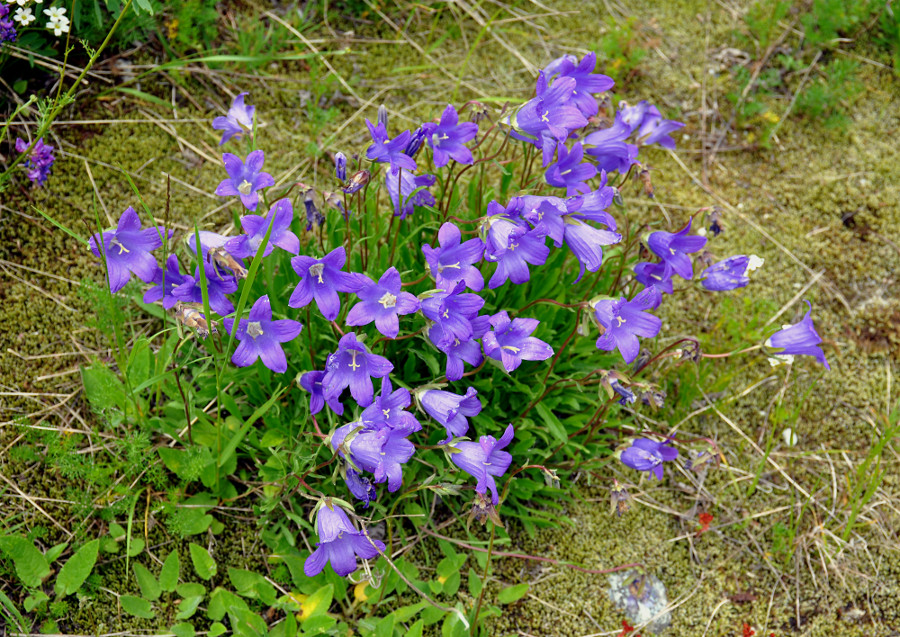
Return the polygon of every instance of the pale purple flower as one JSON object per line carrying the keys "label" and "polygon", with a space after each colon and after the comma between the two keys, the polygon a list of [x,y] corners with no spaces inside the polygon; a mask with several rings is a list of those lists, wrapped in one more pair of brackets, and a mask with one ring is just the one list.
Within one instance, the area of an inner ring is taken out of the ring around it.
{"label": "pale purple flower", "polygon": [[330,409],[338,415],[343,415],[344,407],[342,403],[335,397],[326,401],[322,381],[326,373],[325,371],[314,370],[305,373],[301,376],[299,384],[305,390],[310,393],[310,414],[314,415],[320,412],[324,407],[326,402]]}
{"label": "pale purple flower", "polygon": [[152,287],[143,295],[143,302],[149,304],[162,300],[163,307],[167,310],[172,308],[178,300],[173,294],[175,288],[176,288],[184,282],[184,276],[180,271],[179,261],[175,254],[170,254],[167,260],[165,270],[158,268],[154,277]]}
{"label": "pale purple flower", "polygon": [[609,172],[615,171],[624,174],[636,160],[638,153],[638,147],[625,141],[631,135],[631,129],[619,113],[611,127],[593,132],[586,136],[583,141],[587,153],[595,158],[598,170]]}
{"label": "pale purple flower", "polygon": [[749,273],[758,268],[762,263],[762,259],[753,255],[736,255],[721,261],[705,269],[700,276],[704,288],[711,291],[728,291],[749,285]]}
{"label": "pale purple flower", "polygon": [[679,454],[678,450],[670,446],[670,440],[658,442],[645,438],[638,438],[631,443],[633,444],[621,453],[620,459],[626,466],[639,471],[651,473],[657,480],[661,480],[663,476],[663,463],[675,460]]}
{"label": "pale purple flower", "polygon": [[424,316],[438,325],[442,330],[446,339],[469,339],[474,334],[471,322],[485,303],[484,299],[474,293],[462,293],[465,289],[465,282],[461,281],[448,291],[439,291],[432,294],[422,300],[421,307]]}
{"label": "pale purple flower", "polygon": [[512,372],[520,366],[523,360],[540,361],[551,357],[554,352],[551,346],[543,341],[531,336],[540,323],[537,319],[529,318],[517,318],[510,320],[507,311],[502,311],[490,317],[490,323],[493,329],[483,336],[484,351],[485,355],[495,360],[500,361],[507,372]]}
{"label": "pale purple flower", "polygon": [[670,265],[664,261],[659,263],[645,262],[638,263],[634,266],[635,276],[636,280],[646,287],[656,287],[662,292],[668,294],[673,294],[672,270]]}
{"label": "pale purple flower", "polygon": [[427,243],[422,248],[432,276],[435,280],[437,287],[444,290],[450,290],[458,281],[464,281],[469,288],[476,292],[482,290],[484,286],[483,276],[475,265],[483,258],[484,244],[480,238],[474,238],[462,243],[460,229],[452,223],[446,222],[441,227],[438,234],[439,248],[433,248]]}
{"label": "pale purple flower", "polygon": [[513,116],[513,127],[535,138],[534,143],[543,149],[543,166],[549,165],[556,147],[556,142],[563,142],[569,137],[570,133],[585,126],[588,121],[572,100],[576,91],[577,81],[570,77],[559,77],[548,87],[547,78],[543,72],[539,72],[536,87],[536,97],[522,106]]}
{"label": "pale purple flower", "polygon": [[[207,261],[203,262],[207,284],[208,296],[210,308],[219,315],[226,315],[234,312],[235,308],[226,295],[237,291],[238,285],[234,276],[230,275],[225,276]],[[195,267],[194,276],[184,275],[180,284],[171,293],[174,298],[180,301],[192,303],[203,303],[202,282],[199,267]]]}
{"label": "pale purple flower", "polygon": [[298,322],[290,319],[272,320],[272,312],[268,295],[263,295],[253,305],[249,313],[248,319],[241,319],[234,331],[234,319],[224,318],[225,329],[240,341],[231,359],[237,367],[247,367],[260,358],[264,365],[272,371],[278,373],[284,373],[287,369],[287,362],[282,344],[291,341],[299,335],[303,326]]}
{"label": "pale purple flower", "polygon": [[274,203],[265,218],[259,215],[245,215],[241,217],[241,225],[245,234],[229,239],[224,246],[231,255],[238,258],[251,258],[255,256],[270,226],[272,226],[268,241],[262,256],[268,256],[277,246],[294,255],[299,253],[300,246],[299,239],[290,229],[293,218],[293,208],[290,199],[284,198]]}
{"label": "pale purple flower", "polygon": [[340,577],[348,575],[356,570],[357,566],[356,558],[369,559],[376,557],[385,550],[385,546],[381,541],[370,538],[364,531],[357,531],[342,508],[327,498],[317,514],[316,523],[319,540],[317,547],[304,562],[304,573],[308,578],[320,574],[328,562]]}
{"label": "pale purple flower", "polygon": [[803,319],[797,324],[784,326],[781,330],[772,335],[765,343],[767,347],[781,349],[776,356],[784,356],[805,355],[812,356],[830,370],[829,365],[822,350],[819,346],[823,341],[816,331],[811,316],[811,302],[806,301],[809,308]]}
{"label": "pale purple flower", "polygon": [[338,398],[345,388],[349,387],[352,396],[361,407],[367,407],[373,402],[374,390],[371,378],[383,378],[393,369],[393,365],[384,357],[369,353],[365,346],[358,340],[354,332],[349,332],[340,339],[337,351],[329,355],[326,365],[326,374],[322,380],[325,400]]}
{"label": "pale purple flower", "polygon": [[415,157],[425,139],[427,132],[424,124],[412,132],[410,139],[404,151],[405,154],[415,159]]}
{"label": "pale purple flower", "polygon": [[302,255],[291,258],[291,264],[296,273],[301,279],[288,301],[291,308],[303,308],[315,299],[320,312],[327,320],[332,321],[336,318],[340,310],[340,300],[338,292],[356,292],[365,280],[361,275],[341,271],[346,261],[346,253],[344,247],[340,246],[321,259]]}
{"label": "pale purple flower", "polygon": [[394,215],[402,219],[414,212],[415,206],[432,206],[436,203],[433,195],[426,189],[436,182],[436,176],[431,174],[417,175],[405,170],[400,170],[399,173],[387,172],[385,176],[385,185],[394,209]]}
{"label": "pale purple flower", "polygon": [[224,131],[222,137],[219,143],[220,147],[232,137],[242,138],[245,135],[252,134],[255,106],[249,105],[245,105],[244,98],[248,93],[243,91],[235,97],[228,111],[226,116],[219,116],[214,119],[212,125],[212,129]]}
{"label": "pale purple flower", "polygon": [[[387,482],[389,492],[396,492],[402,485],[402,466],[411,458],[415,451],[415,447],[406,437],[410,432],[401,429],[396,430],[389,427],[373,428],[362,426],[358,422],[348,424],[335,431],[332,437],[332,445],[335,450],[341,449],[342,455],[349,447],[350,459],[357,468],[373,473],[375,484]],[[349,444],[345,444],[345,438],[350,438]],[[357,430],[351,437],[350,433]]]}
{"label": "pale purple flower", "polygon": [[346,155],[342,152],[337,152],[334,157],[335,169],[336,178],[342,183],[346,182],[347,176],[347,160]]}
{"label": "pale purple flower", "polygon": [[412,413],[405,409],[411,404],[411,396],[408,390],[401,387],[394,390],[388,375],[382,379],[382,389],[380,395],[376,395],[372,404],[365,408],[360,415],[360,421],[368,428],[381,428],[386,427],[409,434],[421,430],[421,425]]}
{"label": "pale purple flower", "polygon": [[447,332],[437,323],[430,327],[427,334],[430,341],[447,356],[445,372],[448,381],[455,381],[462,378],[464,371],[464,363],[476,367],[483,362],[482,347],[478,340],[490,329],[489,316],[478,316],[469,321],[472,333],[470,338],[461,339]]}
{"label": "pale purple flower", "polygon": [[273,186],[275,182],[273,177],[269,173],[261,172],[264,161],[264,153],[261,149],[249,153],[245,164],[237,155],[229,153],[223,153],[223,161],[229,177],[221,182],[214,192],[218,196],[239,196],[244,206],[254,212],[258,206],[260,189]]}
{"label": "pale purple flower", "polygon": [[451,446],[450,459],[454,464],[477,480],[475,491],[484,496],[489,489],[492,495],[492,503],[496,506],[499,502],[499,498],[495,478],[500,477],[508,470],[512,460],[511,454],[502,450],[512,442],[514,435],[514,428],[510,423],[499,440],[489,435],[481,436],[478,442],[470,441],[460,441]]}
{"label": "pale purple flower", "polygon": [[443,167],[452,159],[461,164],[473,164],[473,157],[471,151],[464,145],[477,135],[478,127],[475,123],[467,122],[460,124],[457,112],[453,106],[448,104],[442,114],[440,124],[430,123],[424,124],[427,140],[434,153],[434,162],[436,167]]}
{"label": "pale purple flower", "polygon": [[[101,234],[96,232],[89,240],[89,246],[95,256],[104,260],[107,268],[110,291],[115,293],[125,286],[133,273],[146,283],[152,283],[160,266],[150,252],[162,246],[162,226],[151,227],[142,230],[140,218],[132,207],[128,207],[120,217],[115,230],[105,231]],[[101,239],[103,246],[99,247]]]}
{"label": "pale purple flower", "polygon": [[608,351],[618,349],[626,363],[630,363],[637,357],[640,348],[638,337],[653,338],[659,333],[662,323],[661,319],[648,313],[647,310],[654,309],[659,305],[661,294],[655,287],[647,287],[630,301],[624,298],[599,300],[593,304],[596,318],[603,331],[596,342],[597,348]]}
{"label": "pale purple flower", "polygon": [[581,142],[575,142],[570,150],[562,143],[558,144],[557,151],[557,161],[549,166],[545,174],[545,179],[549,185],[560,188],[565,188],[567,196],[591,192],[591,187],[584,182],[594,177],[597,173],[596,167],[590,163],[582,163],[583,149]]}
{"label": "pale purple flower", "polygon": [[[498,225],[508,225],[502,219],[500,224],[493,223],[488,233],[489,238],[486,242],[485,260],[497,263],[497,268],[489,281],[489,289],[496,289],[509,280],[518,285],[527,282],[530,278],[529,265],[543,265],[549,255],[549,249],[546,245],[546,229],[540,225],[532,229],[517,223],[503,236],[491,235]],[[497,249],[504,238],[507,244],[501,249]]]}
{"label": "pale purple flower", "polygon": [[[40,186],[45,184],[55,159],[53,154],[54,148],[44,143],[43,138],[39,138],[32,149],[30,154],[23,164],[27,171],[26,176],[33,183]],[[28,149],[29,144],[20,138],[16,138],[15,148],[17,152],[22,153]]]}
{"label": "pale purple flower", "polygon": [[470,386],[464,395],[458,395],[448,391],[433,389],[425,389],[417,391],[416,396],[418,402],[431,417],[445,428],[447,432],[447,438],[439,443],[444,444],[450,441],[454,436],[459,437],[464,435],[468,430],[469,425],[468,418],[478,415],[482,409],[482,405],[477,396],[477,390]]}
{"label": "pale purple flower", "polygon": [[598,113],[598,105],[593,94],[606,92],[614,87],[614,81],[608,76],[593,73],[596,65],[596,56],[595,52],[590,52],[576,65],[577,58],[573,60],[573,56],[562,56],[543,69],[548,78],[557,73],[562,77],[569,77],[575,80],[575,86],[571,99],[585,117],[590,117]]}
{"label": "pale purple flower", "polygon": [[379,332],[389,338],[396,338],[399,332],[399,315],[413,314],[419,307],[419,300],[413,295],[402,290],[401,274],[392,266],[382,276],[376,284],[367,277],[356,293],[360,300],[347,315],[346,324],[350,326],[364,326],[374,321]]}
{"label": "pale purple flower", "polygon": [[661,259],[669,265],[676,274],[685,279],[691,279],[693,275],[693,267],[692,262],[688,254],[698,252],[705,246],[707,241],[706,237],[689,234],[693,217],[690,218],[686,226],[678,232],[674,233],[659,231],[651,233],[647,241],[648,247]]}
{"label": "pale purple flower", "polygon": [[405,152],[411,136],[410,130],[405,131],[393,139],[389,138],[384,124],[373,125],[367,118],[366,123],[373,141],[367,150],[366,155],[369,160],[377,162],[386,162],[390,164],[389,174],[396,174],[398,170],[403,169],[409,171],[415,171],[417,167],[416,161]]}

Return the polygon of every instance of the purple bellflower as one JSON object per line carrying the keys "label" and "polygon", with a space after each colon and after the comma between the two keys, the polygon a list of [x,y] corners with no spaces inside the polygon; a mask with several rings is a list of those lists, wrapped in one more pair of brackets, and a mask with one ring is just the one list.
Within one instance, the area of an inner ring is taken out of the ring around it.
{"label": "purple bellflower", "polygon": [[115,293],[125,286],[133,273],[146,283],[152,283],[159,268],[155,258],[149,253],[163,245],[161,236],[164,231],[161,225],[141,230],[141,222],[133,207],[128,207],[119,218],[116,229],[102,232],[103,248],[100,247],[101,233],[96,233],[89,239],[89,246],[95,256],[105,260],[108,271],[108,281],[111,292]]}
{"label": "purple bellflower", "polygon": [[[55,159],[53,154],[54,148],[44,143],[43,138],[39,138],[32,149],[30,154],[24,162],[24,166],[27,170],[26,177],[37,185],[43,185],[46,181]],[[16,138],[15,148],[17,152],[22,153],[28,149],[29,144],[20,138]]]}
{"label": "purple bellflower", "polygon": [[0,5],[0,44],[7,42],[14,42],[18,36],[13,21],[9,16],[9,5]]}
{"label": "purple bellflower", "polygon": [[299,335],[303,326],[298,322],[290,319],[272,320],[272,312],[268,295],[263,295],[254,304],[249,313],[248,319],[240,319],[235,332],[233,328],[236,320],[228,318],[224,319],[225,329],[240,341],[232,357],[232,362],[239,367],[247,367],[260,358],[264,365],[275,373],[284,373],[287,369],[287,362],[282,344],[291,341]]}
{"label": "purple bellflower", "polygon": [[514,436],[514,428],[510,423],[499,440],[489,435],[481,436],[478,442],[470,441],[462,441],[455,443],[451,448],[456,452],[451,452],[450,459],[454,464],[477,480],[475,491],[483,496],[490,489],[494,506],[500,504],[495,478],[503,475],[508,469],[512,460],[511,454],[502,450],[510,444]]}
{"label": "purple bellflower", "polygon": [[576,79],[569,77],[558,77],[549,87],[545,73],[539,72],[536,87],[536,97],[522,106],[515,114],[513,127],[537,139],[532,142],[542,148],[544,167],[549,164],[556,149],[556,143],[565,141],[572,132],[587,125],[587,120],[572,100],[577,84]]}
{"label": "purple bellflower", "polygon": [[[235,308],[226,295],[237,291],[238,285],[234,276],[230,275],[225,276],[211,263],[204,261],[204,266],[207,283],[208,296],[210,308],[218,314],[223,316],[234,312]],[[198,265],[193,276],[184,275],[180,284],[171,293],[177,300],[192,303],[203,303],[202,286],[202,281]]]}
{"label": "purple bellflower", "polygon": [[364,326],[374,321],[379,332],[389,338],[396,338],[399,332],[399,315],[411,314],[419,310],[419,301],[414,295],[402,291],[401,277],[396,268],[390,267],[376,283],[367,278],[356,293],[360,300],[349,312],[345,323],[350,326]]}
{"label": "purple bellflower", "polygon": [[678,450],[668,445],[671,441],[658,442],[645,438],[638,438],[626,449],[621,454],[620,459],[626,466],[639,471],[651,473],[657,480],[662,480],[664,471],[663,466],[664,462],[675,460],[679,454]]}
{"label": "purple bellflower", "polygon": [[636,280],[646,287],[656,287],[662,292],[668,294],[673,294],[672,270],[670,265],[664,261],[659,263],[645,262],[637,263],[634,268]]}
{"label": "purple bellflower", "polygon": [[566,244],[575,255],[579,262],[580,272],[576,282],[581,279],[585,271],[596,272],[602,265],[603,254],[602,247],[620,242],[622,238],[622,234],[606,229],[600,229],[585,222],[588,218],[583,215],[573,213],[563,217],[564,225],[564,240]]}
{"label": "purple bellflower", "polygon": [[427,134],[427,130],[424,124],[412,132],[410,139],[404,151],[405,154],[413,158],[417,154],[423,143]]}
{"label": "purple bellflower", "polygon": [[399,174],[388,171],[385,176],[385,185],[394,209],[394,215],[402,219],[414,212],[415,206],[433,206],[435,202],[433,195],[426,189],[436,182],[436,176],[431,174],[415,175],[409,171],[401,170]]}
{"label": "purple bellflower", "polygon": [[380,395],[375,396],[373,403],[364,409],[360,416],[360,421],[368,428],[381,428],[385,426],[398,431],[403,431],[409,434],[421,430],[421,425],[412,413],[405,409],[411,404],[411,397],[409,391],[402,387],[394,390],[389,378],[385,376],[382,380],[382,389]]}
{"label": "purple bellflower", "polygon": [[637,357],[640,348],[638,337],[653,338],[660,332],[662,320],[646,312],[659,306],[661,294],[655,287],[649,287],[640,292],[633,300],[629,301],[624,298],[614,299],[604,299],[593,303],[596,319],[604,331],[596,341],[597,349],[609,351],[618,349],[626,363],[630,363]]}
{"label": "purple bellflower", "polygon": [[569,77],[575,80],[575,87],[572,94],[572,101],[582,114],[587,118],[597,114],[598,106],[593,94],[606,92],[614,87],[614,81],[608,76],[593,73],[596,65],[596,56],[595,52],[590,52],[576,65],[577,58],[573,60],[573,56],[564,56],[554,61],[543,70],[549,78],[556,72],[561,77]]}
{"label": "purple bellflower", "polygon": [[647,110],[637,131],[636,136],[637,140],[640,145],[647,145],[658,144],[664,148],[674,150],[676,145],[670,134],[675,131],[683,128],[686,124],[671,120],[665,120],[655,106],[650,106]]}
{"label": "purple bellflower", "polygon": [[692,217],[683,229],[675,233],[660,231],[651,233],[647,241],[648,247],[663,261],[669,265],[674,272],[684,279],[689,280],[693,275],[693,267],[692,262],[688,254],[698,252],[705,246],[707,241],[706,237],[689,234],[692,221]]}
{"label": "purple bellflower", "polygon": [[244,206],[254,212],[258,206],[259,198],[258,190],[273,186],[275,182],[273,177],[269,173],[261,172],[264,161],[264,153],[261,149],[249,153],[245,164],[237,155],[229,153],[223,153],[223,161],[229,177],[221,182],[214,192],[218,196],[239,196]]}
{"label": "purple bellflower", "polygon": [[338,152],[334,154],[335,174],[336,178],[342,183],[345,183],[347,178],[347,160],[346,155],[342,152]]}
{"label": "purple bellflower", "polygon": [[336,430],[332,438],[332,445],[336,450],[341,446],[344,450],[348,447],[353,464],[360,469],[373,473],[375,484],[387,481],[389,492],[396,492],[402,485],[402,465],[409,461],[415,451],[415,446],[406,437],[410,432],[403,430],[397,430],[387,427],[373,429],[364,427],[351,438],[348,445],[343,442],[353,428],[359,430],[360,424],[356,422],[344,426]]}
{"label": "purple bellflower", "polygon": [[432,276],[435,280],[438,288],[445,290],[451,290],[457,282],[464,281],[469,288],[476,292],[481,291],[484,286],[483,276],[475,264],[482,260],[484,249],[484,242],[479,238],[474,238],[461,243],[461,231],[453,223],[447,222],[442,225],[438,234],[439,248],[432,248],[429,244],[425,244],[422,248]]}
{"label": "purple bellflower", "polygon": [[482,405],[477,396],[477,390],[469,386],[465,395],[461,396],[447,391],[432,389],[418,390],[416,396],[418,402],[430,416],[447,430],[447,438],[439,443],[444,445],[453,438],[463,436],[468,430],[469,424],[467,418],[477,416],[482,409]]}
{"label": "purple bellflower", "polygon": [[479,125],[469,122],[459,123],[458,113],[452,105],[448,105],[442,114],[440,124],[430,123],[424,124],[428,144],[433,149],[435,166],[443,167],[452,159],[461,164],[473,164],[473,157],[471,151],[464,145],[477,135]]}
{"label": "purple bellflower", "polygon": [[350,466],[344,467],[345,475],[345,482],[348,489],[355,497],[363,502],[363,508],[368,508],[369,504],[377,499],[377,492],[376,488],[369,478],[362,475]]}
{"label": "purple bellflower", "polygon": [[237,258],[251,258],[255,256],[271,224],[272,228],[263,255],[268,256],[277,246],[292,254],[298,255],[300,247],[299,238],[290,230],[293,217],[293,208],[290,199],[284,198],[274,203],[265,217],[258,215],[244,215],[241,219],[241,224],[245,234],[229,239],[224,247],[231,255]]}
{"label": "purple bellflower", "polygon": [[736,255],[721,261],[705,269],[700,276],[704,288],[711,291],[728,291],[749,285],[749,274],[762,265],[763,260],[755,255]]}
{"label": "purple bellflower", "polygon": [[490,326],[490,316],[479,316],[469,320],[472,332],[471,338],[463,339],[447,334],[440,324],[433,324],[426,333],[430,341],[447,356],[445,372],[448,381],[455,381],[462,378],[464,371],[464,362],[476,367],[483,362],[482,347],[478,341],[488,330]]}
{"label": "purple bellflower", "polygon": [[327,402],[330,409],[338,415],[342,415],[344,411],[344,406],[338,399],[332,398],[326,401],[324,394],[324,390],[322,382],[326,372],[324,371],[315,370],[302,374],[299,385],[305,390],[310,393],[310,411],[311,415],[318,414],[324,407]]}
{"label": "purple bellflower", "polygon": [[304,574],[310,578],[322,572],[328,562],[336,573],[343,577],[355,571],[357,567],[356,558],[370,559],[375,557],[385,550],[385,545],[380,541],[369,538],[365,531],[357,531],[342,508],[327,498],[317,513],[316,524],[319,540],[316,548],[304,563]]}
{"label": "purple bellflower", "polygon": [[245,135],[252,134],[255,106],[249,105],[245,105],[244,98],[248,93],[243,91],[235,97],[228,111],[226,116],[219,116],[214,119],[212,125],[212,129],[224,131],[222,137],[219,143],[220,146],[227,142],[230,138],[234,137],[241,138]]}
{"label": "purple bellflower", "polygon": [[421,307],[424,316],[438,325],[442,331],[445,339],[459,339],[463,340],[471,338],[473,334],[472,321],[486,302],[481,297],[473,293],[462,293],[465,289],[465,282],[461,281],[448,291],[439,291],[423,299]]}
{"label": "purple bellflower", "polygon": [[501,206],[492,201],[488,207],[488,215],[482,227],[485,246],[485,260],[497,263],[498,267],[489,281],[489,288],[494,289],[504,284],[509,279],[515,284],[522,284],[530,279],[529,265],[543,265],[549,255],[549,249],[546,245],[546,229],[540,225],[530,230],[522,219],[514,220],[502,215],[491,215],[492,205]]}
{"label": "purple bellflower", "polygon": [[512,372],[520,366],[523,360],[541,361],[551,357],[554,353],[552,347],[540,339],[530,336],[538,327],[539,320],[531,318],[517,318],[510,320],[507,311],[502,311],[489,318],[493,330],[483,335],[484,351],[485,355],[495,360],[500,361],[507,372]]}
{"label": "purple bellflower", "polygon": [[805,355],[812,356],[830,370],[829,365],[822,350],[819,346],[823,341],[816,331],[811,318],[811,302],[806,301],[809,308],[803,319],[799,323],[792,325],[787,325],[767,339],[765,343],[767,347],[782,349],[775,356],[780,357],[791,357],[797,355]]}
{"label": "purple bellflower", "polygon": [[179,261],[176,255],[172,254],[167,259],[165,270],[158,268],[153,280],[153,286],[143,295],[143,302],[149,304],[162,300],[163,307],[167,310],[172,308],[178,300],[173,294],[175,288],[176,288],[184,282],[184,276],[180,271]]}
{"label": "purple bellflower", "polygon": [[638,154],[638,147],[625,141],[631,134],[631,129],[619,113],[616,118],[613,126],[588,134],[583,141],[587,148],[586,152],[594,157],[598,170],[609,172],[616,171],[624,175],[635,161]]}
{"label": "purple bellflower", "polygon": [[335,320],[340,310],[340,300],[338,292],[356,292],[365,280],[361,275],[341,271],[346,261],[346,253],[344,247],[340,246],[321,259],[302,255],[291,258],[291,265],[301,279],[288,301],[291,308],[303,308],[315,299],[320,312],[329,321]]}
{"label": "purple bellflower", "polygon": [[396,175],[398,170],[403,169],[410,171],[415,171],[417,167],[416,161],[405,152],[411,136],[410,130],[405,131],[393,139],[389,138],[384,124],[373,125],[367,118],[366,123],[373,141],[367,150],[366,155],[369,160],[377,162],[386,162],[390,164],[389,173]]}
{"label": "purple bellflower", "polygon": [[550,165],[545,173],[545,179],[549,185],[560,188],[566,188],[567,197],[581,193],[587,194],[592,190],[586,182],[597,174],[597,168],[591,163],[582,163],[584,151],[581,142],[576,142],[569,151],[563,142],[557,145],[557,162]]}
{"label": "purple bellflower", "polygon": [[326,365],[326,373],[322,380],[325,400],[337,399],[344,389],[349,387],[352,396],[359,406],[366,407],[373,403],[374,390],[371,378],[383,378],[393,369],[393,365],[384,357],[369,353],[364,345],[357,338],[355,332],[349,332],[340,339],[337,351],[329,355]]}

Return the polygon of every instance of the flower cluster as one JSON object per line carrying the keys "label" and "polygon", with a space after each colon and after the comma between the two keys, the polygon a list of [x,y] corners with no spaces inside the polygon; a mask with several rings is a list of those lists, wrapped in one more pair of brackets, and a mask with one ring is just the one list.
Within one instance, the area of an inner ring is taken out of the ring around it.
{"label": "flower cluster", "polygon": [[[60,37],[63,33],[68,33],[70,29],[70,24],[64,7],[51,7],[42,11],[49,19],[45,25],[46,30],[52,31],[56,37]],[[32,7],[28,6],[31,0],[7,0],[8,5],[18,5],[12,16],[12,21],[16,22],[22,27],[27,27],[33,22],[37,20],[37,16],[33,12]],[[11,6],[0,6],[0,43],[14,41],[18,35],[8,16]],[[44,0],[33,0],[37,4],[42,4]]]}
{"label": "flower cluster", "polygon": [[[34,145],[24,162],[24,166],[27,170],[26,176],[36,185],[42,185],[46,182],[56,157],[53,154],[54,148],[44,143],[43,138],[39,138]],[[29,144],[24,140],[17,138],[15,144],[16,152],[23,153],[28,150]]]}
{"label": "flower cluster", "polygon": [[6,5],[0,4],[0,45],[7,42],[13,42],[17,39],[17,34],[14,22],[14,18],[10,17],[10,7]]}

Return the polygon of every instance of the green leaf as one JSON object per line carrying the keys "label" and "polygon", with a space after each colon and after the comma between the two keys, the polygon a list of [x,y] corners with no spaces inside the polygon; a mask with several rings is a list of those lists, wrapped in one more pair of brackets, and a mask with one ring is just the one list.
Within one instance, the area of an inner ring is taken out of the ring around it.
{"label": "green leaf", "polygon": [[477,598],[480,594],[483,586],[482,581],[473,569],[469,567],[468,576],[468,587],[470,595],[474,598]]}
{"label": "green leaf", "polygon": [[17,575],[23,584],[29,588],[36,588],[40,586],[43,580],[50,572],[50,566],[44,555],[28,540],[19,536],[0,537],[0,550],[13,561]]}
{"label": "green leaf", "polygon": [[393,612],[379,620],[375,628],[374,637],[393,637],[395,621],[395,619]]}
{"label": "green leaf", "polygon": [[195,613],[203,599],[203,596],[187,596],[182,599],[178,606],[178,612],[175,617],[176,620],[185,620],[191,618]]}
{"label": "green leaf", "polygon": [[90,367],[81,367],[81,373],[86,397],[92,406],[99,411],[115,407],[124,410],[127,402],[126,394],[122,384],[112,371],[100,363],[96,363]]}
{"label": "green leaf", "polygon": [[227,632],[227,628],[219,622],[214,622],[209,628],[208,637],[218,637],[226,632]]}
{"label": "green leaf", "polygon": [[177,637],[194,637],[195,633],[195,630],[192,624],[188,623],[180,623],[172,626],[170,629]]}
{"label": "green leaf", "polygon": [[551,410],[542,402],[535,406],[536,411],[540,414],[547,426],[549,431],[559,443],[564,444],[568,443],[568,435],[563,425]]}
{"label": "green leaf", "polygon": [[64,542],[53,546],[45,554],[45,558],[47,559],[48,563],[52,564],[63,552],[68,546],[68,542]]}
{"label": "green leaf", "polygon": [[149,340],[145,337],[140,337],[134,341],[129,357],[127,365],[127,372],[129,381],[133,387],[146,381],[150,375],[152,363],[152,357],[149,345]]}
{"label": "green leaf", "polygon": [[147,619],[153,619],[155,614],[149,601],[141,598],[129,595],[122,595],[119,599],[122,608],[128,613],[134,616]]}
{"label": "green leaf", "polygon": [[84,545],[67,561],[58,574],[54,589],[56,596],[65,596],[74,593],[79,589],[90,574],[98,558],[100,540],[96,539]]}
{"label": "green leaf", "polygon": [[177,585],[180,572],[180,562],[177,550],[172,550],[164,562],[159,577],[159,583],[162,590],[168,592],[173,592]]}
{"label": "green leaf", "polygon": [[36,591],[24,600],[24,607],[27,612],[31,612],[50,599],[48,595],[42,591]]}
{"label": "green leaf", "polygon": [[224,618],[225,614],[237,610],[248,610],[247,604],[240,598],[233,593],[218,586],[211,595],[207,610],[207,616],[214,621],[218,621]]}
{"label": "green leaf", "polygon": [[499,603],[504,604],[509,604],[520,599],[528,592],[529,584],[525,583],[520,584],[508,587],[500,591],[497,598]]}
{"label": "green leaf", "polygon": [[191,559],[196,573],[201,579],[208,580],[212,578],[217,573],[217,568],[215,562],[206,549],[203,548],[196,544],[192,543],[189,546]]}
{"label": "green leaf", "polygon": [[239,595],[252,598],[258,598],[265,604],[270,606],[275,603],[276,595],[275,588],[260,574],[252,571],[232,568],[228,568],[228,574],[229,578]]}
{"label": "green leaf", "polygon": [[3,617],[15,623],[15,627],[22,633],[28,632],[28,627],[31,624],[27,624],[13,602],[9,598],[6,594],[0,591],[0,608],[5,609],[5,613],[1,613]]}
{"label": "green leaf", "polygon": [[334,588],[332,584],[329,584],[320,588],[305,600],[304,605],[309,612],[307,619],[325,614],[328,610],[332,601],[334,593]]}
{"label": "green leaf", "polygon": [[280,397],[287,387],[282,387],[275,392],[268,401],[256,410],[245,422],[241,428],[224,447],[218,461],[218,466],[223,467],[236,450],[238,446],[253,424],[269,410]]}
{"label": "green leaf", "polygon": [[143,598],[153,602],[161,596],[162,588],[159,582],[146,567],[139,563],[135,563],[133,566],[134,573]]}

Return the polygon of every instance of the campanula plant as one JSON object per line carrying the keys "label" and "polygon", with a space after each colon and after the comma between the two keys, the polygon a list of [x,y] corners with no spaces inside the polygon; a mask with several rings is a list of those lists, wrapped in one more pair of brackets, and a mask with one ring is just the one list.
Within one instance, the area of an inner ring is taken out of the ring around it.
{"label": "campanula plant", "polygon": [[[393,129],[386,107],[359,132],[360,146],[334,150],[327,191],[296,182],[275,186],[276,146],[259,137],[251,95],[241,92],[212,125],[222,136],[221,183],[215,192],[240,216],[239,230],[194,227],[181,242],[128,208],[116,228],[96,233],[89,244],[107,272],[111,293],[134,295],[168,322],[158,377],[136,385],[155,394],[153,402],[136,395],[147,421],[203,466],[191,473],[179,465],[171,448],[160,456],[201,495],[224,501],[260,493],[264,540],[272,552],[309,578],[352,577],[369,582],[383,598],[405,585],[431,604],[477,630],[481,604],[462,610],[443,607],[397,566],[399,542],[412,539],[417,526],[432,527],[431,515],[491,522],[491,539],[513,517],[529,530],[552,521],[560,480],[585,467],[627,481],[687,468],[678,448],[704,438],[648,431],[631,415],[638,409],[666,410],[667,372],[707,356],[696,338],[670,335],[659,313],[691,285],[697,294],[720,294],[745,287],[761,260],[743,254],[715,259],[695,217],[688,215],[669,224],[637,217],[623,206],[634,193],[630,175],[649,175],[637,157],[653,146],[671,148],[681,123],[666,119],[653,104],[598,99],[614,87],[591,55],[556,59],[538,74],[531,97],[516,109],[493,112],[482,104],[451,105],[407,130]],[[809,311],[804,318],[745,351],[764,350],[778,364],[804,354],[828,366]],[[131,273],[151,286],[139,294]],[[371,613],[385,610],[369,599]],[[542,518],[535,503],[552,512]]]}

